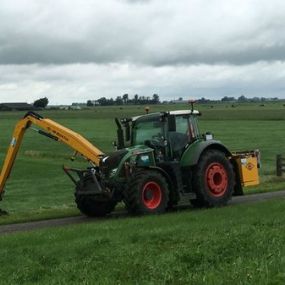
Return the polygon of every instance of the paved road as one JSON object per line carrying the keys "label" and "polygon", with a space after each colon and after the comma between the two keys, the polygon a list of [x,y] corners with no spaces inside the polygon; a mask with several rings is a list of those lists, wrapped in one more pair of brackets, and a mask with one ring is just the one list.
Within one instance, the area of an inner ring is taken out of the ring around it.
{"label": "paved road", "polygon": [[[44,228],[77,224],[92,222],[97,222],[104,221],[109,219],[122,218],[127,217],[126,211],[117,211],[107,217],[103,218],[91,218],[83,216],[69,217],[65,218],[45,220],[41,221],[31,222],[16,224],[6,225],[0,226],[0,235],[5,234],[22,231],[27,231]],[[269,192],[265,193],[234,197],[229,203],[229,205],[234,205],[239,204],[250,203],[268,200],[275,198],[285,199],[285,191],[279,191],[277,192]]]}

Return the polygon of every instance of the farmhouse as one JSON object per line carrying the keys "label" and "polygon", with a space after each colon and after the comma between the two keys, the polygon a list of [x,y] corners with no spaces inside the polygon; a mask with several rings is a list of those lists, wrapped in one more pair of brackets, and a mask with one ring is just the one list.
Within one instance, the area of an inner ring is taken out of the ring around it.
{"label": "farmhouse", "polygon": [[27,103],[23,103],[21,102],[19,103],[0,103],[0,111],[24,111],[33,110],[35,109],[33,105]]}

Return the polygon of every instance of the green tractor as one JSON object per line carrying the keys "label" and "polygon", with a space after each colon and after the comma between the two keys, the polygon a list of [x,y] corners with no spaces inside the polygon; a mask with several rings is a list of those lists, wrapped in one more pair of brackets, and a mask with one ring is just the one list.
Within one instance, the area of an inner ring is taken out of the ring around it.
{"label": "green tractor", "polygon": [[[76,183],[76,190],[75,195],[77,205],[81,212],[89,216],[103,216],[111,212],[118,202],[124,202],[128,211],[133,214],[144,214],[161,213],[174,206],[187,202],[196,207],[202,207],[223,206],[231,199],[232,195],[243,195],[243,190],[242,186],[246,186],[247,181],[243,174],[243,161],[248,154],[243,153],[233,154],[220,141],[214,140],[211,133],[200,134],[197,119],[201,114],[192,108],[192,110],[186,110],[152,113],[131,118],[115,119],[118,128],[117,133],[116,151],[102,158],[98,167],[91,168],[87,171],[77,173],[80,178]],[[247,170],[252,172],[250,185],[258,184],[257,163],[251,163]],[[254,156],[254,161],[258,160],[256,152],[250,152],[250,156]],[[65,169],[68,174],[70,169]]]}

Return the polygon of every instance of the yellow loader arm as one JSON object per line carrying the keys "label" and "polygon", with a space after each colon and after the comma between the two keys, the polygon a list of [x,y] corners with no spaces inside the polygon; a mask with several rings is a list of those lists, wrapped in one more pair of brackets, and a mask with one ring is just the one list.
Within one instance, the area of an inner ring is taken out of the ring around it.
{"label": "yellow loader arm", "polygon": [[47,118],[43,118],[43,117],[33,112],[28,112],[17,124],[14,130],[11,142],[7,152],[5,160],[1,171],[0,180],[0,201],[1,199],[1,195],[4,190],[5,184],[11,172],[14,162],[23,139],[24,133],[31,125],[36,125],[42,129],[37,130],[38,133],[46,136],[55,140],[63,143],[67,145],[71,148],[75,150],[75,152],[81,155],[92,164],[99,165],[100,159],[105,154],[97,148],[91,143],[83,137],[77,133]]}

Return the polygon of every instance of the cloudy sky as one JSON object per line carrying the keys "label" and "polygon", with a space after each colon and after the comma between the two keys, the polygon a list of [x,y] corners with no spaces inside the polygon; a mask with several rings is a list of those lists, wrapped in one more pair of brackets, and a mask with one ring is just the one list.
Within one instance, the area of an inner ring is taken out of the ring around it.
{"label": "cloudy sky", "polygon": [[151,97],[153,93],[158,93],[161,99],[194,98],[220,98],[224,96],[239,96],[243,94],[248,97],[259,96],[285,98],[285,2],[276,0],[130,0],[0,0],[0,102],[26,101],[31,102],[40,97],[48,97],[51,104],[65,104],[103,97],[117,97],[127,92],[131,98],[134,94]]}

